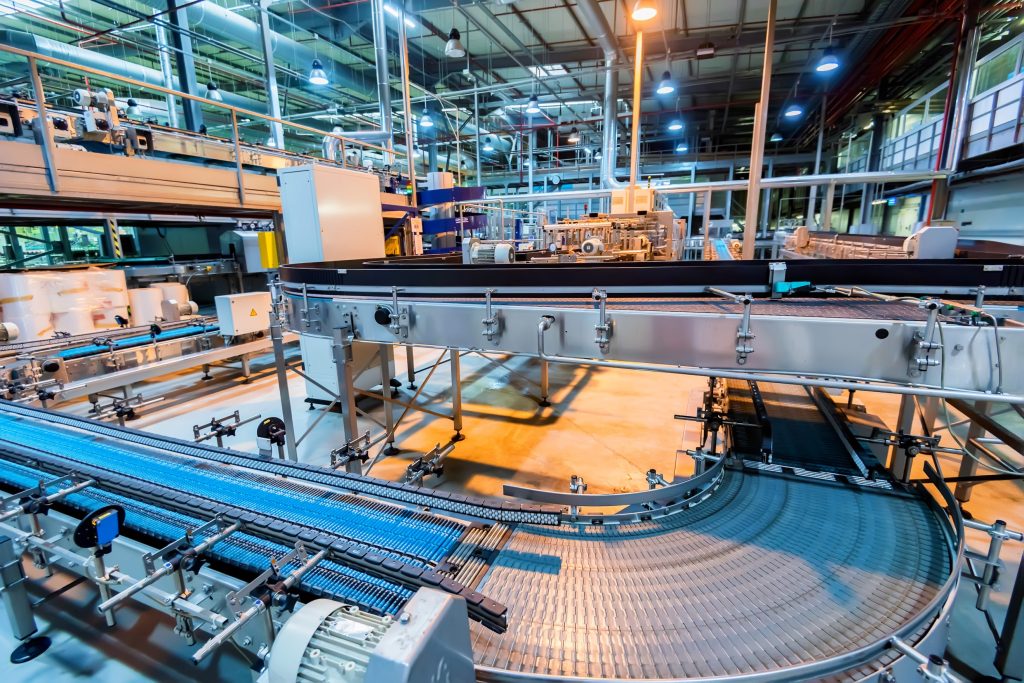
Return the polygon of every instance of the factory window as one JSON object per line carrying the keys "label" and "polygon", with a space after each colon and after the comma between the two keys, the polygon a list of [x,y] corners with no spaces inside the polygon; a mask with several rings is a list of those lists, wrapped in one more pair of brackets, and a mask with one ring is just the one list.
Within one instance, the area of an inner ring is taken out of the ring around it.
{"label": "factory window", "polygon": [[975,94],[982,93],[1012,78],[1018,74],[1020,69],[1020,61],[1022,50],[1022,43],[1018,42],[1003,51],[995,54],[977,66]]}

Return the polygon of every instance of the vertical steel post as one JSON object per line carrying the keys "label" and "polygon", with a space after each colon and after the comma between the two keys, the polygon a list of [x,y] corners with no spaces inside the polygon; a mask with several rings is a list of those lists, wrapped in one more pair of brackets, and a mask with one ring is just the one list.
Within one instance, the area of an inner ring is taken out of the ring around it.
{"label": "vertical steel post", "polygon": [[0,535],[0,596],[0,601],[7,615],[12,635],[19,640],[25,640],[37,632],[37,627],[33,616],[32,601],[28,592],[28,582],[22,566],[20,554],[15,551],[13,543],[9,537]]}
{"label": "vertical steel post", "polygon": [[[161,23],[154,22],[162,77],[164,87],[169,90],[177,90],[174,79],[170,43],[169,43],[165,26]],[[178,128],[179,124],[176,99],[173,95],[165,94],[165,98],[167,109],[167,125],[172,128]]]}
{"label": "vertical steel post", "polygon": [[[269,23],[269,8],[270,0],[260,0],[258,7],[258,25],[263,55],[265,84],[270,116],[276,119],[281,119],[281,110],[271,36],[272,32]],[[282,124],[275,121],[270,124],[272,137],[277,149],[284,150],[284,133]]]}
{"label": "vertical steel post", "polygon": [[641,108],[642,100],[641,91],[643,67],[643,32],[639,30],[636,33],[636,46],[634,59],[633,92],[631,132],[630,163],[630,174],[629,203],[626,209],[630,212],[635,211],[635,192],[637,183],[639,160],[639,134],[641,118]]}
{"label": "vertical steel post", "polygon": [[411,206],[418,207],[416,171],[414,160],[414,132],[412,124],[412,116],[410,92],[410,70],[408,48],[404,18],[398,22],[400,55],[402,66],[402,86],[406,151],[412,192],[411,197]]}
{"label": "vertical steel post", "polygon": [[[974,458],[966,455],[962,456],[958,477],[972,477],[976,475],[978,466],[976,458],[980,457],[980,450],[976,444],[976,439],[980,439],[985,435],[986,431],[977,421],[971,420],[968,430],[965,445],[966,449]],[[975,482],[961,481],[956,484],[954,492],[955,498],[962,503],[970,502],[972,492]],[[987,414],[991,405],[987,402],[976,402],[975,409],[982,415]]]}
{"label": "vertical steel post", "polygon": [[407,376],[407,388],[411,390],[416,390],[416,374],[413,345],[405,345],[406,354]]}
{"label": "vertical steel post", "polygon": [[[390,153],[394,145],[389,68],[387,50],[387,34],[384,13],[384,0],[371,0],[372,31],[374,44],[375,66],[377,82],[377,90],[382,130],[385,136],[383,146],[389,150],[389,154],[385,155],[385,165],[394,164],[394,156]],[[400,19],[398,23],[404,27],[404,19]],[[404,41],[404,36],[400,38]]]}
{"label": "vertical steel post", "polygon": [[549,368],[549,362],[541,358],[540,377],[540,407],[549,407],[551,404],[549,399],[550,395]]}
{"label": "vertical steel post", "polygon": [[285,357],[284,353],[283,330],[284,324],[282,308],[283,304],[280,287],[271,283],[272,303],[270,322],[270,333],[272,342],[277,380],[282,412],[282,419],[285,424],[285,446],[288,459],[298,462],[295,437],[295,427],[292,410]]}
{"label": "vertical steel post", "polygon": [[391,372],[391,365],[393,361],[392,346],[381,343],[378,347],[381,381],[381,394],[384,399],[383,405],[387,438],[383,453],[388,456],[398,454],[398,449],[394,447],[395,439],[395,405],[392,401]]}
{"label": "vertical steel post", "polygon": [[[812,171],[812,175],[817,175],[820,171],[823,149],[824,131],[826,124],[826,118],[828,97],[825,93],[822,98],[815,159],[814,165]],[[808,228],[812,229],[816,226],[815,215],[818,186],[813,184],[809,190],[807,214],[805,218],[805,223]]]}
{"label": "vertical steel post", "polygon": [[460,441],[462,437],[461,433],[463,426],[462,404],[461,381],[461,373],[460,369],[461,359],[460,350],[457,348],[449,348],[451,375],[453,419],[453,425],[455,432],[455,439]]}
{"label": "vertical steel post", "polygon": [[760,197],[760,187],[764,150],[764,143],[771,85],[777,0],[770,0],[766,25],[765,44],[760,95],[756,109],[751,154],[742,250],[742,258],[746,260],[754,259],[757,227],[757,221]]}
{"label": "vertical steel post", "polygon": [[[348,336],[349,332],[348,328],[336,328],[333,332],[333,342],[332,349],[336,366],[338,386],[338,405],[342,412],[343,434],[345,443],[351,442],[358,434],[357,416],[355,402],[355,392],[353,370],[352,343]],[[347,464],[347,471],[361,473],[361,463],[356,460]]]}
{"label": "vertical steel post", "polygon": [[232,107],[230,117],[236,170],[237,192],[240,205],[244,206],[246,201],[245,180],[241,157],[241,151],[239,138],[240,134],[237,122],[236,110]]}
{"label": "vertical steel post", "polygon": [[[177,0],[167,0],[168,14],[169,21],[174,28],[171,32],[171,38],[178,69],[178,79],[179,89],[184,93],[195,96],[199,95],[199,86],[197,80],[192,40],[189,34],[189,25],[185,9],[178,9]],[[203,126],[204,120],[201,105],[198,101],[183,97],[182,103],[186,128],[197,133]]]}
{"label": "vertical steel post", "polygon": [[35,57],[29,57],[28,61],[33,93],[36,105],[39,127],[38,131],[49,184],[52,192],[56,193],[60,192],[59,179],[59,174],[56,163],[56,149],[53,139],[47,112],[45,93],[39,74]]}
{"label": "vertical steel post", "polygon": [[834,181],[828,184],[827,190],[822,209],[822,215],[821,230],[827,232],[831,230],[832,212],[836,185]]}

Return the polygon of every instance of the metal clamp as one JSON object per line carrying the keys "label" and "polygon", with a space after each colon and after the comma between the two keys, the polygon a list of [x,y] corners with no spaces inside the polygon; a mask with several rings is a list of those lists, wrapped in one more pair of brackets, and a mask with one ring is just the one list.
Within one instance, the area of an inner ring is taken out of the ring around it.
{"label": "metal clamp", "polygon": [[[228,436],[235,436],[238,427],[261,418],[261,413],[247,419],[241,419],[238,409],[231,414],[221,418],[211,418],[210,422],[202,425],[193,425],[194,442],[200,443],[212,438],[216,439],[218,447],[223,447],[223,439]],[[202,434],[203,429],[210,429],[208,433]]]}
{"label": "metal clamp", "polygon": [[607,313],[607,292],[604,290],[594,289],[592,292],[592,297],[599,309],[599,321],[595,328],[596,335],[595,342],[599,347],[602,353],[607,353],[610,345],[610,340],[613,330],[613,322]]}
{"label": "metal clamp", "polygon": [[[304,327],[308,329],[315,325],[315,331],[319,331],[321,327],[320,316],[320,305],[317,303],[310,307],[306,283],[302,283],[302,292],[303,306],[300,310],[301,316],[300,320]],[[311,317],[310,313],[312,313],[317,317]]]}
{"label": "metal clamp", "polygon": [[935,300],[925,300],[919,306],[928,310],[928,316],[924,333],[916,332],[914,336],[915,344],[921,353],[913,359],[918,371],[925,372],[928,368],[940,365],[940,360],[931,357],[932,351],[942,350],[942,344],[934,340],[938,323],[939,301]]}
{"label": "metal clamp", "polygon": [[389,320],[388,329],[396,336],[407,338],[409,329],[409,312],[407,306],[404,310],[399,307],[398,293],[403,290],[396,286],[392,286],[392,308],[389,312]]}
{"label": "metal clamp", "polygon": [[485,318],[481,321],[483,326],[482,334],[490,343],[496,337],[500,336],[500,320],[494,313],[492,305],[492,295],[496,290],[492,288],[485,289]]}
{"label": "metal clamp", "polygon": [[428,452],[408,466],[406,474],[406,483],[413,484],[420,484],[427,475],[442,476],[444,471],[444,460],[455,448],[454,441],[443,447],[438,443]]}
{"label": "metal clamp", "polygon": [[363,463],[367,462],[368,458],[368,451],[370,447],[370,442],[369,429],[362,435],[356,437],[340,447],[330,452],[330,464],[332,469],[337,469],[357,460]]}
{"label": "metal clamp", "polygon": [[755,338],[750,326],[751,316],[751,305],[753,301],[752,295],[748,294],[738,295],[709,286],[705,291],[730,300],[743,306],[742,319],[737,329],[736,340],[737,365],[742,365],[746,363],[748,355],[754,352],[754,348],[749,342]]}

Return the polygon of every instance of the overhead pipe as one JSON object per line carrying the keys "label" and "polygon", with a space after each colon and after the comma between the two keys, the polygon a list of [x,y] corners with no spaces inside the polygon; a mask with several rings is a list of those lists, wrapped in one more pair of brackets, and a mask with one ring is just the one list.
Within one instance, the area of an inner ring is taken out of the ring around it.
{"label": "overhead pipe", "polygon": [[[384,147],[392,149],[394,144],[390,84],[387,49],[387,34],[384,13],[384,0],[372,0],[372,27],[375,55],[375,65],[381,125],[384,136]],[[392,158],[389,163],[394,163]]]}
{"label": "overhead pipe", "polygon": [[[0,29],[0,45],[37,53],[90,68],[103,71],[161,87],[166,87],[163,72],[126,61],[121,59],[38,36],[26,32]],[[220,94],[224,104],[252,111],[261,112],[266,111],[266,103],[221,90]],[[196,96],[207,97],[207,88],[200,83]],[[180,90],[178,78],[174,77],[172,89]]]}
{"label": "overhead pipe", "polygon": [[617,63],[619,52],[618,41],[596,0],[577,0],[577,7],[581,21],[603,51],[605,63],[605,79],[602,103],[602,152],[600,172],[602,187],[609,189],[619,189],[627,187],[626,183],[619,182],[615,176],[618,147],[617,141],[618,77]]}

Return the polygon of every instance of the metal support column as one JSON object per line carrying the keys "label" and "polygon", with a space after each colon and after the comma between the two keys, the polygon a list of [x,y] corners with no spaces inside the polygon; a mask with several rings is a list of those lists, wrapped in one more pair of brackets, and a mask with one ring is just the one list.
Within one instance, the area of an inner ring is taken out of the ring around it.
{"label": "metal support column", "polygon": [[[181,92],[195,96],[199,94],[192,43],[186,11],[178,8],[177,0],[167,0],[168,14],[169,21],[176,30],[171,31],[171,39],[177,65],[179,88]],[[186,128],[197,133],[204,124],[203,114],[200,103],[191,99],[183,98],[182,103]]]}
{"label": "metal support column", "polygon": [[[637,30],[635,38],[636,42],[634,63],[633,90],[631,130],[630,161],[630,175],[629,202],[626,210],[631,213],[635,211],[635,192],[638,179],[639,157],[639,137],[642,103],[641,91],[643,68],[643,31]],[[611,151],[606,149],[606,153]]]}
{"label": "metal support column", "polygon": [[[375,65],[377,84],[377,91],[382,130],[384,134],[384,147],[389,150],[393,149],[394,143],[389,69],[387,51],[387,35],[384,12],[384,0],[372,0],[371,4],[372,30],[374,45]],[[388,154],[384,161],[385,165],[393,165],[394,159],[393,154]],[[400,19],[399,23],[404,25],[404,21]]]}
{"label": "metal support column", "polygon": [[[285,424],[285,448],[288,459],[298,462],[295,435],[295,427],[292,410],[288,381],[286,361],[284,354],[283,329],[284,324],[279,315],[280,302],[275,300],[272,304],[270,320],[270,332],[274,354],[275,368],[282,411],[282,419]],[[272,295],[276,292],[272,288]],[[279,289],[276,293],[279,297]]]}
{"label": "metal support column", "polygon": [[37,632],[32,609],[32,602],[28,592],[28,582],[21,564],[20,554],[15,550],[12,540],[5,536],[0,536],[0,601],[7,615],[12,635],[19,640],[25,640]]}
{"label": "metal support column", "polygon": [[[826,94],[822,96],[815,160],[811,175],[817,175],[820,171],[823,150],[824,132],[826,124],[826,119],[828,96]],[[805,219],[805,223],[808,228],[813,230],[817,223],[815,219],[818,185],[812,185],[809,190],[808,204]]]}
{"label": "metal support column", "polygon": [[[354,440],[358,434],[358,430],[353,369],[352,341],[349,336],[350,332],[348,328],[338,328],[333,331],[333,342],[332,349],[335,361],[339,392],[338,404],[342,414],[343,432],[343,439],[346,444]],[[347,471],[361,473],[361,463],[356,459],[346,465]]]}
{"label": "metal support column", "polygon": [[[761,203],[765,209],[761,212],[759,224],[759,229],[758,233],[760,237],[767,237],[771,212],[770,208],[771,202],[771,194],[772,190],[769,188],[764,188]],[[771,178],[774,173],[774,160],[770,158],[766,162],[767,168],[767,177]],[[781,188],[778,192],[782,193]]]}
{"label": "metal support column", "polygon": [[[971,420],[968,430],[965,447],[972,457],[966,455],[962,456],[958,477],[973,477],[977,474],[978,464],[976,458],[981,458],[981,453],[975,441],[985,436],[986,432],[985,428],[977,420]],[[966,503],[970,501],[973,488],[976,482],[968,481],[958,481],[954,491],[955,498],[962,503]],[[975,410],[982,415],[988,414],[990,406],[989,402],[978,402],[974,404]]]}
{"label": "metal support column", "polygon": [[398,25],[401,66],[405,138],[411,188],[411,206],[418,207],[416,171],[414,160],[414,132],[412,124],[412,116],[410,90],[410,69],[407,39],[404,21],[399,21]]}
{"label": "metal support column", "polygon": [[461,382],[461,357],[459,348],[449,348],[451,374],[452,396],[453,425],[455,432],[453,440],[460,440],[464,438],[461,434],[463,426]]}
{"label": "metal support column", "polygon": [[395,403],[388,399],[393,398],[393,389],[391,385],[392,374],[391,368],[394,358],[391,345],[380,344],[378,348],[381,379],[381,395],[386,399],[383,403],[387,440],[382,454],[389,456],[398,454],[399,450],[394,446],[395,440]]}
{"label": "metal support column", "polygon": [[122,244],[118,228],[117,219],[106,217],[104,219],[103,244],[106,257],[119,260],[124,257]]}
{"label": "metal support column", "polygon": [[[177,89],[174,77],[172,63],[172,51],[165,26],[161,23],[154,22],[160,65],[164,88],[171,90]],[[167,126],[178,129],[179,124],[176,97],[165,93],[165,98],[167,110]]]}
{"label": "metal support column", "polygon": [[995,665],[1004,680],[1024,680],[1024,561],[1018,570],[1007,608],[998,644]]}
{"label": "metal support column", "polygon": [[35,100],[38,118],[40,125],[38,132],[47,174],[48,181],[52,192],[56,193],[60,191],[58,170],[56,164],[56,150],[48,117],[45,93],[38,71],[38,66],[34,57],[29,57],[28,62],[33,94]]}
{"label": "metal support column", "polygon": [[755,258],[756,230],[760,196],[759,196],[764,150],[766,127],[770,98],[777,0],[770,0],[767,17],[760,97],[755,113],[754,133],[752,143],[746,210],[743,238],[742,257],[745,261]]}
{"label": "metal support column", "polygon": [[413,345],[405,345],[407,372],[407,388],[411,390],[416,390],[416,374],[414,354]]}
{"label": "metal support column", "polygon": [[[895,431],[910,434],[915,433],[914,427],[915,423],[916,405],[914,397],[910,395],[903,395],[900,400],[900,404]],[[902,481],[908,480],[910,475],[909,468],[909,463],[904,450],[896,446],[890,446],[889,453],[889,469],[895,479]]]}
{"label": "metal support column", "polygon": [[[271,39],[272,31],[269,22],[269,6],[272,0],[260,0],[258,11],[258,23],[263,55],[265,84],[270,116],[276,119],[281,119],[281,111],[274,57],[273,43]],[[272,138],[277,149],[284,149],[284,133],[282,124],[277,122],[271,122],[270,126]]]}
{"label": "metal support column", "polygon": [[550,395],[549,372],[549,362],[541,358],[540,379],[540,400],[539,405],[542,407],[549,407],[551,404],[549,399]]}
{"label": "metal support column", "polygon": [[835,182],[830,182],[827,189],[821,213],[822,217],[821,224],[821,230],[827,232],[831,230],[832,210],[834,202],[835,188]]}

